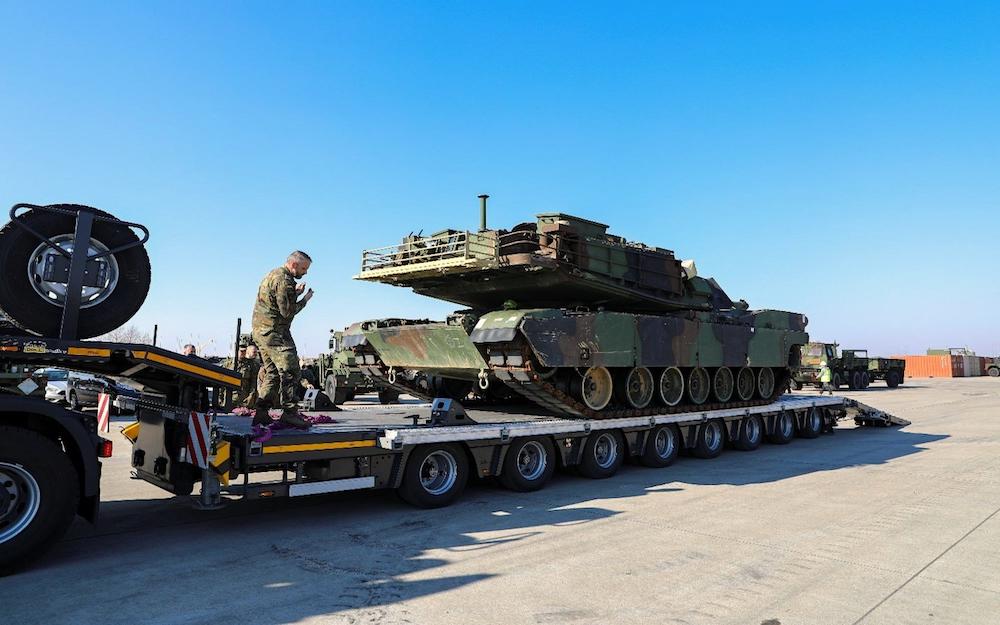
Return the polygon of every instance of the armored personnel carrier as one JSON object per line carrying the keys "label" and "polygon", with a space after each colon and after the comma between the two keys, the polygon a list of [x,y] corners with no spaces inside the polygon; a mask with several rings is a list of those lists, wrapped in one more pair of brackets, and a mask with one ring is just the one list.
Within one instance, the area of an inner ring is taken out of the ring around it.
{"label": "armored personnel carrier", "polygon": [[364,251],[359,279],[410,288],[417,293],[469,307],[464,313],[476,322],[469,336],[441,324],[408,324],[368,328],[365,333],[368,342],[392,371],[410,370],[477,382],[481,389],[498,382],[561,416],[599,418],[767,404],[775,399],[787,385],[791,369],[799,364],[800,347],[808,341],[805,315],[775,310],[751,310],[745,301],[732,301],[714,279],[700,277],[693,261],[679,261],[670,250],[629,241],[609,233],[607,225],[561,213],[538,214],[536,221],[518,224],[509,230],[486,228],[484,196],[480,231],[445,230],[429,236],[407,235],[400,244]]}

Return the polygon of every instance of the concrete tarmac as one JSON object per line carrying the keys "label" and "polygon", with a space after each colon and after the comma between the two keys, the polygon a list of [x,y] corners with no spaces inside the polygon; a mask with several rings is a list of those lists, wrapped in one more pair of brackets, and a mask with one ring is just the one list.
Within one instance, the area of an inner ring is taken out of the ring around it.
{"label": "concrete tarmac", "polygon": [[472,484],[458,504],[441,510],[418,510],[401,503],[392,492],[356,493],[290,500],[232,503],[221,511],[201,512],[151,485],[129,478],[128,444],[116,433],[114,457],[104,463],[102,519],[96,528],[78,519],[69,535],[28,571],[0,580],[0,624],[379,624],[652,624],[829,625],[934,623],[951,625],[1000,623],[1000,380],[992,378],[912,380],[890,391],[881,383],[848,395],[912,421],[905,429],[857,428],[846,422],[834,434],[745,453],[729,449],[714,461],[683,457],[666,470],[626,466],[611,480],[593,481],[563,473],[539,493],[512,493],[490,482]]}

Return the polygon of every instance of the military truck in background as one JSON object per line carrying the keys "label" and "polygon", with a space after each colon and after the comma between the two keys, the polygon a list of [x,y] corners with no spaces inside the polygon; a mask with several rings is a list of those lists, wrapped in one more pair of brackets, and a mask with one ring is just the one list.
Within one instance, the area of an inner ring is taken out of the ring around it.
{"label": "military truck in background", "polygon": [[873,380],[884,380],[891,389],[904,382],[905,361],[901,359],[881,358],[869,357],[867,350],[851,349],[838,350],[839,345],[835,343],[809,342],[802,349],[801,363],[792,378],[791,388],[797,390],[806,385],[820,386],[819,377],[822,362],[826,362],[832,372],[832,385],[836,390],[846,384],[851,390],[861,390],[867,388]]}
{"label": "military truck in background", "polygon": [[356,395],[377,392],[380,403],[387,404],[397,402],[401,392],[380,384],[371,377],[363,373],[356,358],[355,349],[365,342],[365,337],[361,330],[361,323],[355,323],[342,330],[330,330],[329,351],[317,359],[318,378],[325,393],[336,406],[354,399]]}
{"label": "military truck in background", "polygon": [[[880,380],[885,381],[888,388],[894,388],[905,382],[905,359],[895,358],[869,357],[869,372],[870,381]],[[867,351],[863,350],[866,356]]]}
{"label": "military truck in background", "polygon": [[994,358],[986,360],[984,367],[985,367],[984,374],[993,377],[1000,377],[1000,357],[994,357]]}

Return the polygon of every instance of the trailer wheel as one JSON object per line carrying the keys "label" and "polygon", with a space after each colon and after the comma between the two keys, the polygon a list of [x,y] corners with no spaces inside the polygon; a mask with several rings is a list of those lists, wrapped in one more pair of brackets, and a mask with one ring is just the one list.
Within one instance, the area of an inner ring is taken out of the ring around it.
{"label": "trailer wheel", "polygon": [[582,459],[579,466],[579,472],[586,477],[593,479],[603,479],[613,476],[620,468],[624,460],[625,441],[621,433],[615,430],[592,432],[584,446]]}
{"label": "trailer wheel", "polygon": [[508,446],[500,477],[501,483],[508,489],[523,492],[535,491],[541,489],[553,475],[555,468],[555,453],[552,441],[548,437],[517,438]]}
{"label": "trailer wheel", "polygon": [[795,430],[795,420],[794,413],[789,410],[784,410],[774,418],[773,431],[766,436],[769,443],[776,444],[786,444],[791,441],[794,436]]}
{"label": "trailer wheel", "polygon": [[886,383],[889,388],[895,388],[899,386],[900,380],[900,376],[898,372],[894,370],[890,370],[886,376]]}
{"label": "trailer wheel", "polygon": [[674,462],[680,450],[680,437],[675,425],[662,425],[655,428],[648,433],[644,449],[640,461],[645,467],[662,468],[668,466]]}
{"label": "trailer wheel", "polygon": [[735,448],[742,451],[751,451],[757,449],[760,445],[763,439],[764,430],[762,421],[760,417],[756,415],[752,415],[743,419],[740,424],[738,437],[734,444]]}
{"label": "trailer wheel", "polygon": [[435,508],[450,505],[460,496],[466,485],[468,478],[468,460],[463,450],[455,444],[430,444],[421,446],[414,450],[407,461],[401,485],[397,490],[400,497],[407,502],[415,506],[425,508]]}
{"label": "trailer wheel", "polygon": [[823,427],[823,414],[819,408],[811,407],[806,413],[801,426],[798,430],[797,435],[803,438],[810,439],[818,437],[822,431]]}
{"label": "trailer wheel", "polygon": [[696,443],[693,449],[693,453],[696,457],[705,459],[714,458],[720,455],[725,444],[725,432],[721,422],[718,420],[712,420],[703,424],[698,430]]}
{"label": "trailer wheel", "polygon": [[0,575],[11,572],[41,554],[55,543],[67,530],[75,515],[79,497],[79,481],[73,464],[57,444],[37,433],[10,427],[0,427]]}
{"label": "trailer wheel", "polygon": [[333,403],[335,405],[340,405],[346,402],[348,393],[347,388],[343,385],[338,383],[335,375],[328,375],[325,381],[324,389],[326,394]]}
{"label": "trailer wheel", "polygon": [[[4,269],[4,280],[0,281],[0,307],[14,324],[32,333],[44,336],[59,336],[67,285],[45,277],[46,258],[56,253],[36,236],[12,221],[0,230],[0,264]],[[84,288],[78,324],[78,337],[84,339],[104,334],[124,325],[140,308],[146,297],[151,282],[151,269],[146,251],[141,244],[104,257],[108,268],[107,281],[101,286]],[[60,205],[66,212],[30,210],[20,216],[18,220],[66,251],[72,246],[76,215],[81,207],[74,205]],[[93,255],[115,249],[123,245],[139,243],[139,239],[131,229],[125,226],[102,220],[93,223],[89,253]],[[94,208],[95,215],[107,218],[113,216]]]}

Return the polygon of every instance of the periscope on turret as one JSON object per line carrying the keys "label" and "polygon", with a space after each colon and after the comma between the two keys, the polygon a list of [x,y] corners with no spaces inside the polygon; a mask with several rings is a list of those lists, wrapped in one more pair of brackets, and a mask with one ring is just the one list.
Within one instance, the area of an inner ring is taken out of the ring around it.
{"label": "periscope on turret", "polygon": [[458,331],[454,324],[404,324],[371,328],[364,334],[389,368],[476,381],[481,389],[498,383],[561,416],[596,418],[681,411],[699,407],[738,407],[769,403],[779,396],[799,362],[801,346],[808,341],[804,314],[773,310],[751,310],[744,300],[733,301],[714,279],[700,276],[693,261],[679,261],[671,250],[630,241],[609,233],[605,224],[561,213],[544,213],[511,229],[445,230],[429,236],[408,235],[397,245],[363,251],[362,268],[356,279],[411,288],[414,292],[467,307],[462,313],[472,332]]}

